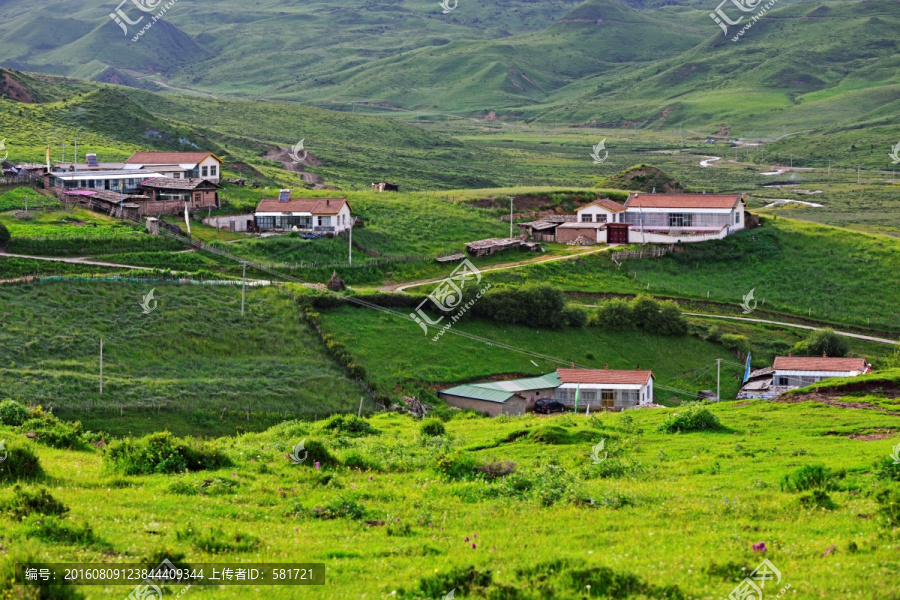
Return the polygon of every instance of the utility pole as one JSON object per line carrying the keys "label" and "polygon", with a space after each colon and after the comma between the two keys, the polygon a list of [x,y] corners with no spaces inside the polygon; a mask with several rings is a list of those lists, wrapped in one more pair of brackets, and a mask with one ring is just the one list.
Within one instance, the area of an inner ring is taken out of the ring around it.
{"label": "utility pole", "polygon": [[721,365],[722,359],[717,359],[717,391],[716,395],[717,401],[721,401],[720,392],[721,369]]}
{"label": "utility pole", "polygon": [[245,297],[246,275],[246,263],[243,263],[242,284],[242,294],[241,311],[241,315],[243,319],[245,312]]}
{"label": "utility pole", "polygon": [[353,222],[353,218],[351,215],[349,234],[349,264],[352,265],[352,236]]}
{"label": "utility pole", "polygon": [[363,407],[364,397],[361,397],[360,402],[360,404],[358,412],[358,418],[361,418],[362,409]]}
{"label": "utility pole", "polygon": [[100,368],[99,372],[100,380],[100,394],[102,397],[103,389],[103,341],[101,337],[100,344]]}
{"label": "utility pole", "polygon": [[514,197],[510,195],[510,233],[509,238],[512,239],[513,237],[513,205]]}
{"label": "utility pole", "polygon": [[790,162],[791,170],[793,167],[793,156],[791,153],[790,158]]}
{"label": "utility pole", "polygon": [[74,140],[74,153],[73,166],[74,164],[77,169],[77,137],[75,137]]}
{"label": "utility pole", "polygon": [[860,184],[860,165],[858,165],[858,174],[857,183]]}
{"label": "utility pole", "polygon": [[832,160],[830,157],[829,159],[828,174],[830,177],[831,165]]}

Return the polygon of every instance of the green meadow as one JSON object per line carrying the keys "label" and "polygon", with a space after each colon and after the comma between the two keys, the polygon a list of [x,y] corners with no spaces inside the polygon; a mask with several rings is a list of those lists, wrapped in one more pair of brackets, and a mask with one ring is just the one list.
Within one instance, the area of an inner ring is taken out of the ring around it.
{"label": "green meadow", "polygon": [[[397,414],[376,415],[363,427],[357,422],[287,422],[263,432],[220,437],[205,448],[217,454],[218,467],[170,474],[126,474],[112,458],[116,442],[63,450],[26,439],[21,428],[0,427],[14,458],[31,448],[44,472],[0,492],[1,593],[16,598],[10,579],[13,561],[75,559],[86,562],[151,564],[166,555],[181,566],[217,562],[315,562],[325,565],[325,586],[258,588],[271,598],[442,598],[452,591],[461,598],[658,599],[724,598],[766,558],[781,573],[781,581],[765,586],[767,596],[788,586],[787,598],[843,597],[876,600],[896,598],[897,513],[888,500],[896,485],[883,468],[897,435],[864,435],[898,429],[898,416],[863,408],[838,408],[814,402],[754,402],[708,407],[720,422],[720,429],[666,434],[658,428],[681,409],[638,410],[620,414],[507,417],[489,420],[460,412],[444,423],[444,435],[425,435],[417,421]],[[127,597],[133,586],[99,586],[57,589],[40,597],[93,598]],[[213,599],[246,598],[252,588],[228,586],[194,587],[187,593]],[[303,439],[311,452],[308,460],[295,467],[285,455]],[[24,499],[47,489],[43,516]]]}

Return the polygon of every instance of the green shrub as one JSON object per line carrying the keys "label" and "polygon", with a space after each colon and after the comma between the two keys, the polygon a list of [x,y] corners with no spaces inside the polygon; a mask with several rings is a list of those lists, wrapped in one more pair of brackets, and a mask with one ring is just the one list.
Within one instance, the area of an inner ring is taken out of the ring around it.
{"label": "green shrub", "polygon": [[660,307],[659,302],[645,294],[640,294],[633,299],[631,303],[632,317],[634,325],[639,328],[651,331],[656,327]]}
{"label": "green shrub", "polygon": [[76,523],[67,518],[56,515],[50,515],[32,514],[23,520],[24,529],[26,536],[57,544],[84,545],[91,545],[99,540],[88,522]]}
{"label": "green shrub", "polygon": [[21,432],[33,432],[36,436],[36,440],[42,444],[59,449],[86,449],[89,445],[82,437],[83,431],[82,424],[78,421],[72,423],[62,422],[50,413],[38,418],[33,418],[26,421],[21,425]]}
{"label": "green shrub", "polygon": [[366,508],[351,496],[342,494],[338,496],[324,507],[317,507],[312,510],[312,514],[316,517],[322,519],[344,518],[356,520],[363,519],[366,515]]}
{"label": "green shrub", "polygon": [[333,466],[338,464],[338,461],[321,442],[314,440],[307,440],[305,443],[305,450],[308,454],[306,460],[299,464],[313,468],[317,462],[322,466]]}
{"label": "green shrub", "polygon": [[22,425],[30,416],[26,407],[19,403],[10,399],[7,399],[0,402],[0,424],[15,427]]}
{"label": "green shrub", "polygon": [[252,551],[260,545],[260,540],[253,535],[239,531],[231,532],[225,532],[221,527],[211,526],[204,530],[197,529],[190,522],[186,526],[176,531],[176,539],[188,543],[196,549],[212,554],[216,554]]}
{"label": "green shrub", "polygon": [[574,478],[568,471],[558,465],[548,464],[537,472],[534,477],[535,486],[534,491],[535,496],[542,506],[551,506],[560,502],[575,500],[578,495]]}
{"label": "green shrub", "polygon": [[878,478],[895,481],[900,481],[900,463],[898,463],[891,457],[886,457],[876,463],[875,468],[875,473]]}
{"label": "green shrub", "polygon": [[37,456],[29,445],[16,442],[5,442],[5,450],[0,450],[0,456],[6,453],[6,458],[0,465],[0,481],[36,479],[44,474]]}
{"label": "green shrub", "polygon": [[421,426],[421,432],[423,436],[433,437],[446,435],[446,429],[442,421],[435,419],[430,419],[423,422]]}
{"label": "green shrub", "polygon": [[745,356],[750,350],[750,342],[747,336],[732,334],[723,334],[720,340],[722,345],[728,350],[736,353],[740,356]]}
{"label": "green shrub", "polygon": [[660,426],[659,430],[668,433],[709,430],[715,430],[721,428],[721,424],[717,416],[706,407],[698,404],[694,404],[685,410],[669,415]]}
{"label": "green shrub", "polygon": [[799,497],[800,504],[808,508],[823,508],[829,510],[833,510],[837,508],[837,506],[826,492],[820,489],[814,489],[810,494],[806,494]]}
{"label": "green shrub", "polygon": [[879,506],[877,513],[889,528],[896,528],[900,527],[900,490],[896,489],[883,489],[877,493],[875,499]]}
{"label": "green shrub", "polygon": [[[472,315],[496,321],[519,324],[535,327],[562,327],[565,323],[563,312],[565,305],[564,297],[561,291],[547,284],[527,285],[521,288],[507,287],[493,287],[472,305],[471,311]],[[468,301],[475,300],[470,292],[464,299]]]}
{"label": "green shrub", "polygon": [[463,454],[458,451],[451,454],[444,454],[439,457],[437,463],[437,469],[445,479],[453,481],[474,479],[478,473],[478,463],[475,458],[468,454]]}
{"label": "green shrub", "polygon": [[657,335],[670,336],[683,336],[687,334],[689,325],[680,308],[675,302],[670,301],[666,301],[661,303],[655,326],[652,331]]}
{"label": "green shrub", "polygon": [[807,340],[808,354],[812,356],[820,356],[824,354],[829,357],[843,357],[847,356],[850,350],[850,344],[846,337],[839,335],[832,329],[820,329],[811,333]]}
{"label": "green shrub", "polygon": [[633,328],[633,315],[631,305],[628,301],[618,298],[614,298],[609,300],[601,302],[598,306],[592,320],[593,325],[607,329],[616,330],[623,330]]}
{"label": "green shrub", "polygon": [[9,231],[5,225],[0,221],[0,248],[5,248],[11,238]]}
{"label": "green shrub", "polygon": [[324,426],[325,429],[338,432],[343,435],[351,437],[360,437],[370,435],[376,435],[381,432],[374,428],[365,420],[353,415],[334,415]]}
{"label": "green shrub", "polygon": [[136,440],[130,438],[111,444],[105,458],[112,468],[127,475],[137,475],[159,473],[168,474],[187,471],[196,471],[221,468],[233,465],[230,459],[220,451],[207,443],[177,438],[168,432],[159,432]]}
{"label": "green shrub", "polygon": [[551,425],[544,425],[533,430],[529,433],[528,437],[531,441],[553,445],[562,445],[572,443],[572,438],[568,431],[562,427]]}
{"label": "green shrub", "polygon": [[580,307],[569,305],[562,310],[562,316],[567,326],[571,327],[580,328],[585,327],[588,322],[588,315],[587,311]]}
{"label": "green shrub", "polygon": [[12,489],[12,497],[0,502],[0,511],[6,512],[19,519],[35,514],[50,515],[63,515],[69,511],[68,507],[54,497],[43,487],[36,488],[32,490],[17,484]]}
{"label": "green shrub", "polygon": [[785,491],[800,492],[814,489],[825,490],[832,490],[836,488],[833,480],[835,476],[828,468],[820,464],[814,465],[805,465],[788,474],[784,475],[781,481],[781,489]]}

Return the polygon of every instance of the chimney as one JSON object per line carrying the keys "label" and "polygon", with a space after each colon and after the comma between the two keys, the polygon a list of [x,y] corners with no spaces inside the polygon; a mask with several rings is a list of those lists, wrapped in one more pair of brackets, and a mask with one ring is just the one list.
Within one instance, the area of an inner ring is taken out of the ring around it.
{"label": "chimney", "polygon": [[609,369],[609,367],[608,362],[606,365],[605,363],[604,369]]}
{"label": "chimney", "polygon": [[281,189],[279,192],[279,202],[286,202],[290,201],[291,190],[289,189]]}
{"label": "chimney", "polygon": [[849,358],[853,358],[853,354],[852,351],[849,355]]}
{"label": "chimney", "polygon": [[825,358],[827,358],[827,353],[823,351],[822,357]]}
{"label": "chimney", "polygon": [[655,194],[656,192],[656,187],[654,186],[652,190],[652,193]]}
{"label": "chimney", "polygon": [[330,199],[326,199],[326,206],[330,206]]}
{"label": "chimney", "polygon": [[791,357],[792,355],[792,351],[789,351],[788,353],[788,357]]}
{"label": "chimney", "polygon": [[637,365],[637,370],[641,370],[640,364]]}
{"label": "chimney", "polygon": [[574,370],[575,366],[574,362],[573,361],[571,364],[571,368],[573,368]]}

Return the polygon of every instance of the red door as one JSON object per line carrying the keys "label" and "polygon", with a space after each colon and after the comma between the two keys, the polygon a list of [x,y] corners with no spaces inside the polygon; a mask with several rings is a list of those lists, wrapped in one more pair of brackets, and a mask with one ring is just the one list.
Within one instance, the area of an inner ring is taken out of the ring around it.
{"label": "red door", "polygon": [[608,238],[607,242],[611,244],[627,244],[629,236],[628,234],[630,228],[626,227],[620,227],[608,226],[607,232],[608,234]]}

